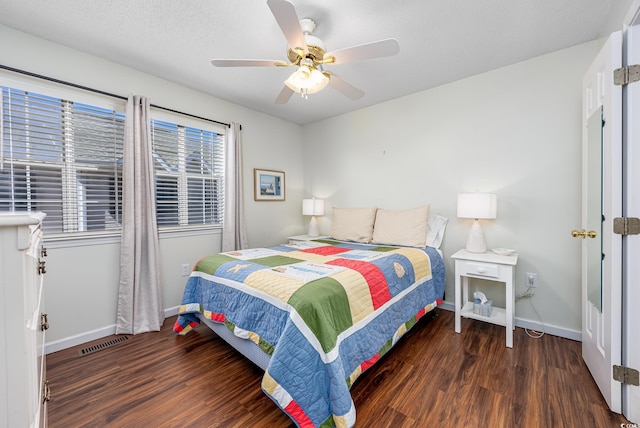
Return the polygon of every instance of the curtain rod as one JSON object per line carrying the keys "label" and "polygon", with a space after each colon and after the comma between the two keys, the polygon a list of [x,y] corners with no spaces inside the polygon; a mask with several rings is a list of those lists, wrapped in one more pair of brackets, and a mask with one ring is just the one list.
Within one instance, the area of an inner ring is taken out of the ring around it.
{"label": "curtain rod", "polygon": [[[17,73],[65,85],[111,97],[124,100],[128,100],[128,98],[123,96],[88,87],[46,76],[0,64],[0,68]],[[194,118],[211,122],[225,126],[229,128],[230,124],[199,116],[152,104],[149,106],[156,108]],[[243,129],[241,125],[239,129]]]}

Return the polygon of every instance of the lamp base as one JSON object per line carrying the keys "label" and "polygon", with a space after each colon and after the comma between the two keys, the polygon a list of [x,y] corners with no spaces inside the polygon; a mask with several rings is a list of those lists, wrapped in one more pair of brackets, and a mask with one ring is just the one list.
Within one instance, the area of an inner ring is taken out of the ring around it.
{"label": "lamp base", "polygon": [[475,219],[470,229],[467,237],[465,249],[469,252],[478,253],[485,253],[487,250],[486,245],[486,241],[485,236],[478,220]]}
{"label": "lamp base", "polygon": [[316,237],[320,235],[318,225],[315,216],[312,216],[310,221],[307,235],[310,237]]}

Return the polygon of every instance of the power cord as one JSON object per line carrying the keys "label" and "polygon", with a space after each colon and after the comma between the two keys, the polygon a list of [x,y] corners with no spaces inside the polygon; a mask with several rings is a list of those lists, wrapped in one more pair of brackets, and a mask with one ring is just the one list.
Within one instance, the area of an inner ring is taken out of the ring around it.
{"label": "power cord", "polygon": [[535,294],[535,289],[532,287],[527,287],[527,288],[523,293],[519,294],[516,295],[516,301],[520,300],[524,298],[529,298],[534,296]]}
{"label": "power cord", "polygon": [[538,339],[545,335],[544,324],[538,312],[530,298],[535,295],[535,291],[534,287],[527,287],[524,292],[516,295],[516,302],[524,298],[530,299],[528,300],[539,321],[542,328],[542,332],[525,328],[526,334],[530,337]]}

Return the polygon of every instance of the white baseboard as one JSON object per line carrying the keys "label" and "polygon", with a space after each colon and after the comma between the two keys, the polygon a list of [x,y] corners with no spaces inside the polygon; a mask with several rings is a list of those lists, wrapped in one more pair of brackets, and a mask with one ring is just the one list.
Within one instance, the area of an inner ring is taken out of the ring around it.
{"label": "white baseboard", "polygon": [[[552,325],[545,324],[527,319],[520,318],[516,316],[515,321],[516,327],[519,327],[542,332],[552,335],[565,338],[572,340],[582,342],[582,336],[581,331],[574,330]],[[454,303],[443,301],[439,307],[446,310],[455,311],[455,307]]]}
{"label": "white baseboard", "polygon": [[[116,334],[116,325],[113,324],[108,326],[59,340],[51,342],[45,344],[44,353],[48,354],[76,346]],[[178,314],[179,306],[165,309],[164,314],[165,319]]]}
{"label": "white baseboard", "polygon": [[454,303],[444,301],[437,307],[453,312],[455,311],[455,307]]}
{"label": "white baseboard", "polygon": [[59,340],[53,342],[45,343],[44,353],[48,354],[69,348],[109,336],[114,335],[116,331],[116,325],[114,324],[108,326]]}
{"label": "white baseboard", "polygon": [[[45,344],[45,354],[48,354],[69,348],[109,336],[114,335],[116,330],[116,325],[114,324],[105,327]],[[516,317],[515,323],[517,327],[525,328],[538,331],[544,331],[545,333],[577,341],[581,341],[581,332],[552,325],[542,325],[541,323]],[[179,306],[164,309],[164,316],[167,318],[178,314]],[[443,301],[439,307],[446,310],[453,312],[455,307],[452,302]]]}
{"label": "white baseboard", "polygon": [[582,341],[582,332],[575,330],[557,326],[546,324],[526,319],[516,317],[515,323],[517,327],[525,328],[530,330],[534,330],[540,332],[580,342]]}
{"label": "white baseboard", "polygon": [[164,310],[164,314],[165,318],[167,318],[178,314],[178,313],[180,306],[176,306],[171,308],[167,308]]}

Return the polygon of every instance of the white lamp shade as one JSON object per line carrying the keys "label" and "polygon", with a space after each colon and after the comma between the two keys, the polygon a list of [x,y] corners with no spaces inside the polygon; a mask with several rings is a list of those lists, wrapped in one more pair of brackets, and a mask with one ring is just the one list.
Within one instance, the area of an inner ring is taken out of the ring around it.
{"label": "white lamp shade", "polygon": [[321,216],[324,215],[324,200],[320,199],[314,199],[303,199],[302,207],[302,211],[303,215],[309,215],[313,216],[317,215]]}
{"label": "white lamp shade", "polygon": [[497,214],[497,198],[496,194],[490,193],[464,193],[457,196],[457,217],[462,218],[485,219],[495,219]]}

